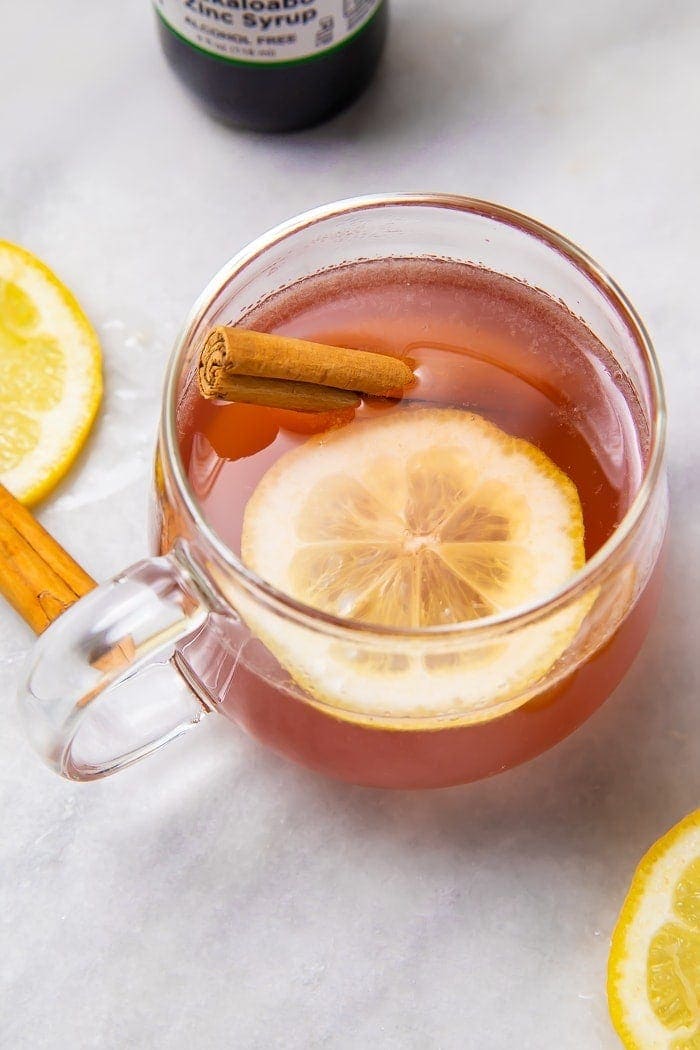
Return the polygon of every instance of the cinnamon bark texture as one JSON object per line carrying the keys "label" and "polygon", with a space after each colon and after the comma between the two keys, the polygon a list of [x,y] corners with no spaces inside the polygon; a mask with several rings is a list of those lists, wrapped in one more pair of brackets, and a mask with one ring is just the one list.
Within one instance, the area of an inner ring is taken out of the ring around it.
{"label": "cinnamon bark texture", "polygon": [[407,362],[386,355],[322,344],[226,326],[213,329],[206,340],[200,358],[198,370],[199,389],[205,398],[247,402],[306,411],[320,411],[358,406],[361,395],[400,397],[416,380]]}
{"label": "cinnamon bark texture", "polygon": [[[71,605],[96,587],[96,583],[13,495],[0,484],[0,592],[36,633],[40,634]],[[125,636],[104,651],[91,654],[90,661],[93,667],[106,674],[120,669],[133,661],[138,651],[131,636]],[[85,706],[100,690],[96,689],[80,699],[78,706]]]}
{"label": "cinnamon bark texture", "polygon": [[359,407],[360,397],[354,392],[327,387],[311,383],[244,375],[234,375],[222,374],[218,377],[216,398],[232,402],[239,402],[277,408],[283,408],[306,412],[319,412],[332,411]]}
{"label": "cinnamon bark texture", "polygon": [[69,606],[96,586],[95,582],[21,504],[0,484],[0,592],[35,631],[40,633]]}

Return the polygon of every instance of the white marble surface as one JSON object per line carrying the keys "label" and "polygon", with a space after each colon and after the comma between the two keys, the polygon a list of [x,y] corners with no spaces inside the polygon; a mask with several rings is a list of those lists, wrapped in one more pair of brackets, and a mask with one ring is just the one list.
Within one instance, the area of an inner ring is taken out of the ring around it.
{"label": "white marble surface", "polygon": [[246,241],[282,218],[332,198],[383,189],[445,189],[503,201],[564,230],[615,273],[651,326],[667,377],[671,414],[670,465],[674,507],[670,564],[662,612],[641,657],[613,700],[574,737],[534,763],[481,785],[435,793],[383,793],[337,785],[288,764],[215,718],[143,765],[90,787],[68,784],[41,768],[24,743],[13,703],[15,682],[31,633],[7,608],[0,609],[0,807],[0,1045],[11,1050],[101,1047],[386,1050],[611,1050],[618,1045],[607,1020],[603,977],[611,926],[638,857],[654,838],[699,802],[697,622],[700,616],[699,212],[700,9],[695,0],[594,0],[590,3],[500,0],[396,0],[389,52],[375,87],[355,108],[323,128],[280,139],[228,132],[206,120],[183,95],[160,59],[147,0],[65,3],[3,4],[0,33],[0,234],[43,255],[75,290],[103,337],[107,394],[99,425],[76,470],[39,511],[42,521],[100,579],[145,554],[147,493],[161,373],[174,333],[207,278]]}

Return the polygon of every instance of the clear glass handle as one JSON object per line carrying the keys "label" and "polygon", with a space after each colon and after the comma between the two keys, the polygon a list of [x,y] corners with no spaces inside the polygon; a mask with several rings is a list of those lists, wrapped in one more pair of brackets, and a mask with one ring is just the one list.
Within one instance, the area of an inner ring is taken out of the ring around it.
{"label": "clear glass handle", "polygon": [[29,740],[44,762],[60,774],[72,780],[90,780],[110,774],[147,755],[198,723],[207,710],[174,664],[175,645],[192,637],[206,621],[209,610],[187,571],[174,554],[138,562],[115,579],[94,589],[54,621],[35,643],[19,698]]}

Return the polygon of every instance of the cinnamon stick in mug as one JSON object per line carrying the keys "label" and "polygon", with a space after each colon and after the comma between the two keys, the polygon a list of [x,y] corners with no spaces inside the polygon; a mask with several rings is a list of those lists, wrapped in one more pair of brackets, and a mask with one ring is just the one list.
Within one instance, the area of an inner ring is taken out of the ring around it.
{"label": "cinnamon stick in mug", "polygon": [[360,397],[354,392],[323,386],[317,384],[255,376],[222,374],[217,380],[217,394],[204,394],[208,397],[213,397],[231,402],[238,402],[276,408],[281,408],[304,412],[332,412],[340,410],[357,408],[360,404]]}
{"label": "cinnamon stick in mug", "polygon": [[207,338],[201,354],[198,370],[199,389],[205,398],[255,403],[312,411],[353,407],[359,404],[358,394],[400,397],[404,389],[416,381],[407,363],[387,355],[333,346],[227,326],[214,328]]}

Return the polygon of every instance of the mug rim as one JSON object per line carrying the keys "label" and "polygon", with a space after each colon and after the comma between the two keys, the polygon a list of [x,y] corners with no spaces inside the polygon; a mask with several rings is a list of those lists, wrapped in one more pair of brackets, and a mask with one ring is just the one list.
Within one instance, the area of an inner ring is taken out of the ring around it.
{"label": "mug rim", "polygon": [[[192,307],[176,339],[166,368],[161,415],[161,444],[181,501],[197,530],[253,598],[287,618],[333,633],[401,639],[443,639],[459,636],[482,640],[482,636],[522,628],[580,598],[604,573],[610,562],[643,520],[662,473],[666,443],[667,415],[663,380],[655,349],[641,318],[619,285],[593,258],[558,231],[514,209],[477,198],[436,192],[375,194],[347,198],[311,209],[275,226],[243,247],[213,276]],[[267,250],[308,227],[338,216],[386,207],[434,207],[479,215],[518,229],[538,239],[571,262],[603,292],[629,328],[645,359],[650,387],[651,405],[649,458],[638,490],[624,516],[602,546],[564,585],[530,603],[475,620],[417,628],[395,628],[334,616],[297,600],[272,585],[250,570],[207,522],[189,482],[180,453],[176,424],[178,384],[193,334],[202,317],[224,285]]]}

